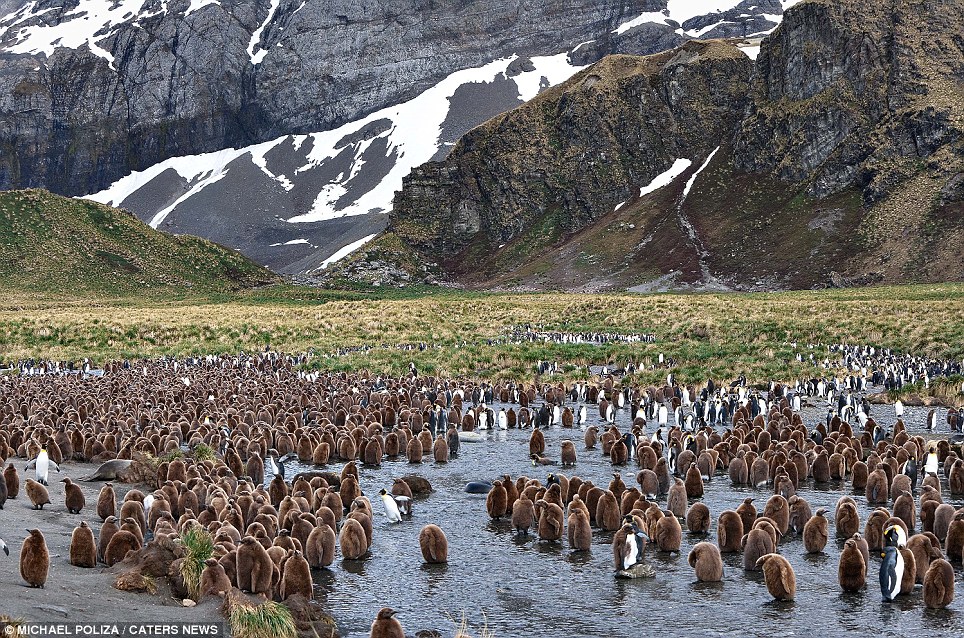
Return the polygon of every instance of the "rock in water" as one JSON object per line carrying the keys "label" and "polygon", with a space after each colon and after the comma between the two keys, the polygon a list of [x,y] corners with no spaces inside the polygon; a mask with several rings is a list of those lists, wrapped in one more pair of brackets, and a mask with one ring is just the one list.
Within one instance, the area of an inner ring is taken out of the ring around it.
{"label": "rock in water", "polygon": [[619,579],[654,578],[656,574],[655,568],[648,564],[644,563],[637,563],[628,569],[615,571],[615,577]]}

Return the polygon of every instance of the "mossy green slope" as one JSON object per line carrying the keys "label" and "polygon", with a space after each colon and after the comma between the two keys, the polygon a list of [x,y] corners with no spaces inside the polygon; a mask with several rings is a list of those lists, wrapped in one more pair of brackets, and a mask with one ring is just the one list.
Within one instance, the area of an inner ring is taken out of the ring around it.
{"label": "mossy green slope", "polygon": [[64,198],[42,190],[0,191],[0,286],[5,289],[49,293],[93,293],[110,295],[169,294],[175,291],[208,292],[248,288],[278,281],[276,276],[235,251],[193,236],[176,236],[152,229],[128,212],[85,200]]}

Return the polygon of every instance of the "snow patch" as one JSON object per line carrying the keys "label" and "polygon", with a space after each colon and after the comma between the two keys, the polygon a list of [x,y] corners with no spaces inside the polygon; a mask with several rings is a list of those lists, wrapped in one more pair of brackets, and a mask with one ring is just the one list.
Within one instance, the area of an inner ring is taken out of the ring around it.
{"label": "snow patch", "polygon": [[199,10],[204,7],[212,4],[220,6],[220,0],[191,0],[191,4],[185,12],[184,15],[187,16]]}
{"label": "snow patch", "polygon": [[669,184],[688,168],[692,164],[691,160],[681,158],[676,160],[670,168],[655,177],[648,185],[640,189],[640,198],[659,189]]}
{"label": "snow patch", "polygon": [[267,17],[264,21],[252,34],[247,51],[252,63],[257,66],[267,54],[267,49],[263,48],[257,52],[254,50],[260,46],[261,38],[264,31],[273,19],[276,12],[280,5],[280,0],[272,0]]}
{"label": "snow patch", "polygon": [[694,174],[689,179],[684,187],[682,197],[680,202],[680,206],[682,205],[700,173],[706,168],[720,147],[718,146],[711,152],[704,162]]}
{"label": "snow patch", "polygon": [[759,44],[754,46],[741,46],[739,47],[751,60],[756,60],[760,51],[760,47]]}
{"label": "snow patch", "polygon": [[274,247],[294,245],[298,245],[305,244],[317,248],[306,239],[300,238],[284,242],[282,242],[271,244],[270,247]]}
{"label": "snow patch", "polygon": [[375,237],[378,233],[374,233],[362,238],[343,247],[337,251],[332,255],[323,261],[320,267],[322,269],[326,268],[331,264],[337,262],[361,247]]}
{"label": "snow patch", "polygon": [[618,26],[612,33],[620,35],[636,27],[646,23],[651,23],[664,24],[668,16],[660,12],[646,12],[637,17]]}
{"label": "snow patch", "polygon": [[0,39],[12,35],[16,43],[3,47],[4,52],[19,54],[43,54],[49,58],[57,48],[77,49],[86,44],[93,55],[106,59],[113,69],[113,56],[97,44],[112,35],[118,26],[127,22],[132,17],[140,14],[147,0],[80,0],[75,8],[59,18],[59,24],[37,24],[21,26],[25,22],[55,10],[50,8],[34,12],[38,2],[31,2],[18,11],[0,21]]}
{"label": "snow patch", "polygon": [[687,20],[694,17],[725,11],[733,8],[739,4],[739,0],[669,0],[667,3],[667,9],[669,13],[669,17],[681,24]]}

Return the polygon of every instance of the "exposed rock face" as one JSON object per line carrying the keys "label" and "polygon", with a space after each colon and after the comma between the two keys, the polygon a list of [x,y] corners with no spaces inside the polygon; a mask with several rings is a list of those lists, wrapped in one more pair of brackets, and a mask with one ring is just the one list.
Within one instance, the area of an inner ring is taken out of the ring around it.
{"label": "exposed rock face", "polygon": [[[457,69],[477,66],[501,55],[556,54],[581,41],[600,39],[607,42],[606,54],[623,42],[632,47],[638,36],[631,31],[616,40],[609,35],[619,24],[640,13],[665,9],[665,0],[535,0],[523,3],[506,1],[358,2],[343,0],[229,0],[206,4],[198,0],[125,0],[108,13],[109,25],[95,33],[77,13],[92,10],[80,0],[39,0],[6,17],[0,27],[0,111],[5,121],[0,133],[0,188],[40,186],[68,195],[96,192],[121,176],[172,157],[247,145],[289,134],[324,130],[413,96]],[[91,29],[85,41],[73,42],[83,29]]]}
{"label": "exposed rock face", "polygon": [[896,185],[917,174],[928,160],[948,175],[959,173],[964,166],[959,151],[962,147],[964,107],[964,1],[873,2],[809,0],[788,11],[780,28],[768,37],[759,54],[750,115],[744,120],[736,137],[735,167],[752,172],[771,172],[789,182],[809,182],[808,194],[821,198],[852,186],[862,189],[868,204],[894,193]]}
{"label": "exposed rock face", "polygon": [[[632,287],[632,277],[699,287],[719,286],[756,289],[964,279],[960,248],[964,235],[964,0],[866,3],[858,0],[807,0],[788,9],[779,28],[763,40],[751,81],[747,61],[724,45],[687,43],[677,52],[640,59],[608,58],[530,103],[465,135],[446,161],[416,168],[396,198],[389,231],[442,265],[454,279],[470,285],[534,288]],[[721,152],[694,172],[691,167],[669,186],[614,213],[614,207],[679,157],[698,162],[717,146]],[[687,20],[685,33],[724,28],[725,14]]]}
{"label": "exposed rock face", "polygon": [[505,243],[540,222],[550,231],[574,232],[605,215],[681,157],[704,158],[738,122],[745,108],[752,62],[734,46],[718,42],[691,41],[676,50],[646,57],[610,56],[563,84],[547,91],[524,106],[492,120],[465,135],[445,162],[426,164],[412,172],[394,203],[390,225],[399,238],[440,259],[463,250],[479,232]]}

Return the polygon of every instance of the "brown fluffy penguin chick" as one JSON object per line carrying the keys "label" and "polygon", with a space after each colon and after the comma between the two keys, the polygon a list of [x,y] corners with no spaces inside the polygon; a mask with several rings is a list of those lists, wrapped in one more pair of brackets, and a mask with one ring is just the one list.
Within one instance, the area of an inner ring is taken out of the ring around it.
{"label": "brown fluffy penguin chick", "polygon": [[82,521],[80,525],[73,530],[71,537],[71,542],[69,552],[69,564],[79,567],[91,568],[96,566],[97,560],[97,549],[93,533],[86,521]]}
{"label": "brown fluffy penguin chick", "polygon": [[561,540],[564,530],[564,515],[562,509],[554,503],[548,503],[544,500],[540,500],[535,503],[540,512],[538,524],[538,535],[541,540],[556,541]]}
{"label": "brown fluffy penguin chick", "polygon": [[692,504],[687,512],[686,517],[686,525],[689,532],[695,534],[706,534],[710,526],[710,510],[704,503],[700,502]]}
{"label": "brown fluffy penguin chick", "polygon": [[307,546],[305,549],[305,557],[308,561],[310,567],[315,569],[327,567],[333,563],[335,551],[336,539],[333,529],[329,524],[318,524],[310,533],[307,540]]}
{"label": "brown fluffy penguin chick", "polygon": [[768,499],[763,512],[763,516],[773,520],[781,536],[786,534],[789,527],[789,505],[787,499],[776,493]]}
{"label": "brown fluffy penguin chick", "polygon": [[447,563],[448,545],[446,536],[441,528],[433,524],[427,524],[420,532],[418,538],[422,555],[425,562],[431,564],[440,564]]}
{"label": "brown fluffy penguin chick", "polygon": [[309,600],[313,600],[313,589],[310,568],[301,551],[295,550],[284,562],[283,574],[281,579],[280,594],[281,599],[284,600],[296,594],[300,594]]}
{"label": "brown fluffy penguin chick", "polygon": [[604,531],[617,531],[621,526],[621,515],[619,505],[614,494],[607,489],[598,500],[595,515],[595,521],[597,526]]}
{"label": "brown fluffy penguin chick", "polygon": [[396,612],[390,608],[386,607],[380,610],[371,626],[370,638],[406,638],[403,629],[399,621],[394,617]]}
{"label": "brown fluffy penguin chick", "polygon": [[50,562],[50,555],[42,532],[38,529],[29,530],[29,535],[24,541],[21,549],[20,560],[20,574],[30,587],[44,588],[48,574]]}
{"label": "brown fluffy penguin chick", "polygon": [[794,572],[789,562],[783,557],[778,554],[770,553],[759,558],[756,565],[763,568],[765,583],[770,594],[774,599],[784,601],[792,601],[795,596],[796,581]]}
{"label": "brown fluffy penguin chick", "polygon": [[884,470],[878,468],[869,474],[865,488],[865,494],[868,504],[885,504],[888,500],[889,493],[887,476]]}
{"label": "brown fluffy penguin chick", "polygon": [[580,508],[571,508],[569,514],[567,524],[568,540],[570,547],[573,551],[589,551],[591,548],[592,532],[588,516],[584,510]]}
{"label": "brown fluffy penguin chick", "polygon": [[34,509],[43,510],[43,505],[51,503],[47,488],[35,480],[27,478],[25,482],[25,490],[32,504]]}
{"label": "brown fluffy penguin chick", "polygon": [[843,591],[856,592],[865,587],[867,566],[862,553],[853,539],[848,539],[840,556],[838,568],[838,581]]}
{"label": "brown fluffy penguin chick", "polygon": [[561,464],[564,466],[574,466],[576,463],[576,449],[574,443],[569,440],[564,440],[561,445]]}
{"label": "brown fluffy penguin chick", "polygon": [[513,528],[516,532],[524,535],[528,535],[528,531],[533,526],[535,515],[532,501],[526,495],[520,495],[513,505],[512,511],[511,522]]}
{"label": "brown fluffy penguin chick", "polygon": [[915,534],[908,539],[906,548],[913,553],[915,560],[916,574],[915,572],[916,583],[922,583],[924,575],[929,567],[930,563],[934,558],[939,557],[932,546],[930,538],[923,534]]}
{"label": "brown fluffy penguin chick", "polygon": [[658,520],[652,537],[659,550],[665,552],[679,552],[681,543],[682,529],[678,520],[671,512],[666,512],[666,515]]}
{"label": "brown fluffy penguin chick", "polygon": [[341,531],[339,538],[339,545],[342,556],[348,560],[357,560],[363,557],[368,550],[368,544],[365,530],[362,525],[357,519],[351,518],[347,518]]}
{"label": "brown fluffy penguin chick", "polygon": [[16,499],[19,494],[20,488],[20,479],[17,471],[12,462],[5,469],[3,473],[3,479],[6,486],[8,499]]}
{"label": "brown fluffy penguin chick", "polygon": [[855,502],[848,497],[843,497],[837,503],[835,515],[835,533],[838,538],[849,538],[860,531],[860,517]]}
{"label": "brown fluffy penguin chick", "polygon": [[923,596],[926,607],[932,609],[939,609],[947,607],[954,599],[954,572],[950,563],[942,558],[932,561],[923,578]]}
{"label": "brown fluffy penguin chick", "polygon": [[950,561],[959,562],[964,560],[964,511],[959,511],[955,516],[953,520],[948,527],[944,544],[944,550],[945,554]]}
{"label": "brown fluffy penguin chick", "polygon": [[103,522],[107,517],[116,515],[116,497],[115,492],[111,483],[106,483],[101,489],[98,496],[97,505],[97,514]]}
{"label": "brown fluffy penguin chick", "polygon": [[79,514],[85,505],[85,499],[82,489],[68,477],[66,477],[60,481],[65,483],[65,506],[69,513],[74,514]]}
{"label": "brown fluffy penguin chick", "polygon": [[794,535],[802,533],[805,525],[812,517],[812,513],[809,503],[803,498],[795,494],[788,499],[789,512],[788,525],[788,530]]}
{"label": "brown fluffy penguin chick", "polygon": [[748,497],[737,507],[736,512],[739,514],[743,524],[743,530],[747,531],[752,528],[753,524],[757,517],[757,509],[752,503],[754,499]]}
{"label": "brown fluffy penguin chick", "polygon": [[722,580],[723,574],[723,565],[720,552],[716,545],[708,542],[700,542],[695,545],[688,556],[688,562],[690,566],[694,568],[697,580],[701,582],[718,582]]}
{"label": "brown fluffy penguin chick", "polygon": [[202,572],[200,582],[200,592],[202,597],[209,595],[221,596],[232,589],[232,584],[226,573],[223,565],[215,558],[208,558],[205,562],[205,567]]}
{"label": "brown fluffy penguin chick", "polygon": [[508,506],[507,501],[507,493],[505,488],[500,481],[495,481],[486,498],[486,509],[489,517],[496,520],[506,515]]}
{"label": "brown fluffy penguin chick", "polygon": [[136,551],[140,549],[140,541],[132,532],[121,529],[112,535],[106,547],[104,554],[104,563],[109,567],[124,560],[129,551]]}
{"label": "brown fluffy penguin chick", "polygon": [[704,494],[704,488],[702,475],[695,463],[690,465],[686,472],[685,479],[686,494],[688,498],[702,498]]}
{"label": "brown fluffy penguin chick", "polygon": [[825,516],[826,512],[826,508],[819,508],[815,514],[805,523],[803,530],[803,535],[804,547],[808,553],[818,553],[823,551],[828,541],[828,522]]}
{"label": "brown fluffy penguin chick", "polygon": [[739,514],[732,510],[726,510],[720,514],[717,527],[717,538],[719,549],[721,553],[736,553],[741,551],[742,541],[744,534],[743,521]]}
{"label": "brown fluffy penguin chick", "polygon": [[677,477],[669,490],[667,505],[667,509],[675,516],[680,518],[684,518],[687,505],[688,495],[686,485]]}
{"label": "brown fluffy penguin chick", "polygon": [[898,549],[904,561],[904,567],[901,582],[900,594],[904,595],[912,593],[916,582],[916,560],[913,552],[905,547],[899,547]]}
{"label": "brown fluffy penguin chick", "polygon": [[98,558],[101,562],[105,560],[106,552],[107,547],[112,537],[119,529],[118,523],[115,516],[109,516],[104,522],[100,530],[98,537],[97,552]]}
{"label": "brown fluffy penguin chick", "polygon": [[745,571],[759,571],[760,567],[757,562],[761,557],[774,552],[775,548],[772,536],[766,531],[759,528],[750,530],[743,540],[743,567]]}
{"label": "brown fluffy penguin chick", "polygon": [[266,549],[253,536],[246,536],[240,540],[236,556],[237,572],[236,576],[238,588],[245,592],[267,596],[271,595],[273,575],[275,567],[271,558]]}

